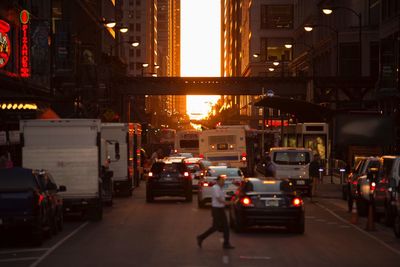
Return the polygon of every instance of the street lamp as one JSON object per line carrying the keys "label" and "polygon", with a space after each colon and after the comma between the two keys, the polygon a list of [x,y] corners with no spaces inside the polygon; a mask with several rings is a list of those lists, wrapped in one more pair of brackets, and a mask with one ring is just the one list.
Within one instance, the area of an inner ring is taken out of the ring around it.
{"label": "street lamp", "polygon": [[114,45],[111,45],[110,48],[110,55],[111,57],[113,53],[113,49],[118,47],[122,44],[125,43],[129,43],[131,46],[132,47],[136,48],[137,47],[141,44],[137,41],[132,42],[126,41],[120,41],[122,42],[118,42]]}
{"label": "street lamp", "polygon": [[354,10],[350,8],[342,6],[334,6],[336,7],[327,8],[327,7],[322,9],[322,12],[326,15],[330,15],[335,11],[333,10],[342,9],[349,11],[358,17],[358,26],[359,44],[360,48],[359,49],[359,54],[360,64],[359,66],[360,76],[362,76],[362,16],[361,12],[359,13],[358,13]]}
{"label": "street lamp", "polygon": [[306,32],[310,32],[313,31],[314,28],[320,27],[327,28],[334,32],[336,36],[336,76],[338,76],[339,72],[339,41],[338,30],[328,25],[318,24],[314,24],[316,25],[306,25],[305,24],[304,29]]}
{"label": "street lamp", "polygon": [[311,72],[312,70],[311,76],[315,75],[314,74],[313,54],[314,49],[313,46],[309,45],[305,43],[300,43],[293,42],[289,43],[285,43],[284,46],[287,49],[292,49],[293,47],[293,45],[302,45],[308,48],[309,50],[307,52],[309,55],[311,59],[310,61],[311,67]]}

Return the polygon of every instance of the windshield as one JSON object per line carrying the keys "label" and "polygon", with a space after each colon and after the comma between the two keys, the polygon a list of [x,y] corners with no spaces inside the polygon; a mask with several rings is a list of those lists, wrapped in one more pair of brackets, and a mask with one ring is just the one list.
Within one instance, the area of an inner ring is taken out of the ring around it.
{"label": "windshield", "polygon": [[266,181],[249,181],[245,183],[243,188],[245,192],[281,192],[279,191],[286,192],[292,192],[295,190],[291,182],[285,181],[273,180],[275,181],[268,180]]}
{"label": "windshield", "polygon": [[217,177],[219,175],[225,175],[229,177],[232,176],[242,176],[242,173],[240,169],[234,168],[216,168],[214,169],[209,169],[207,172],[207,176]]}
{"label": "windshield", "polygon": [[28,169],[18,168],[13,168],[9,169],[0,169],[0,190],[3,189],[7,189],[30,188],[37,188],[38,186],[35,179],[33,173],[32,175],[32,170]]}
{"label": "windshield", "polygon": [[182,173],[186,171],[185,165],[182,163],[169,163],[167,164],[163,162],[158,162],[154,163],[151,169],[151,173],[152,172],[155,174],[159,174],[162,172],[178,172]]}
{"label": "windshield", "polygon": [[278,151],[280,152],[276,152],[275,151],[273,160],[276,164],[283,165],[305,165],[309,163],[310,161],[309,153],[307,152],[293,151]]}

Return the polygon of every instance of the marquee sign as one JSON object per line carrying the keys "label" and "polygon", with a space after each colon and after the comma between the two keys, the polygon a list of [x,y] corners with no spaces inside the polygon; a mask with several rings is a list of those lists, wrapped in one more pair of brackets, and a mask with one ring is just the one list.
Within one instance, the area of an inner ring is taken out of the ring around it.
{"label": "marquee sign", "polygon": [[31,73],[30,68],[30,45],[29,40],[30,42],[29,31],[29,22],[30,16],[28,11],[26,10],[22,10],[20,14],[21,30],[21,35],[20,56],[20,76],[24,78],[26,78],[30,77]]}
{"label": "marquee sign", "polygon": [[2,20],[0,20],[0,69],[4,67],[7,63],[9,59],[11,52],[11,44],[7,33],[9,32],[10,28],[9,24],[6,22]]}

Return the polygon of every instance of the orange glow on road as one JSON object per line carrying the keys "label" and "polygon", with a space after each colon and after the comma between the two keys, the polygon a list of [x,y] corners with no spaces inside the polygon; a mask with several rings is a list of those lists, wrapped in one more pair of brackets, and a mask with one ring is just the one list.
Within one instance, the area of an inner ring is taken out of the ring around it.
{"label": "orange glow on road", "polygon": [[[220,64],[220,23],[220,0],[181,0],[181,77],[221,77]],[[197,96],[187,95],[187,113],[191,119],[201,119],[206,117],[210,111],[212,106],[221,96]]]}

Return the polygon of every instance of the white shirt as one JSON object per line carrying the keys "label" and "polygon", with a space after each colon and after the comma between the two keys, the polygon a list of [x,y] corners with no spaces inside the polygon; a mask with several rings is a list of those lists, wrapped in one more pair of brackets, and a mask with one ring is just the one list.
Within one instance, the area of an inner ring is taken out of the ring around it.
{"label": "white shirt", "polygon": [[225,200],[225,194],[221,187],[217,184],[215,184],[212,188],[212,207],[219,208],[223,208],[225,207],[225,203],[221,203],[217,198]]}

